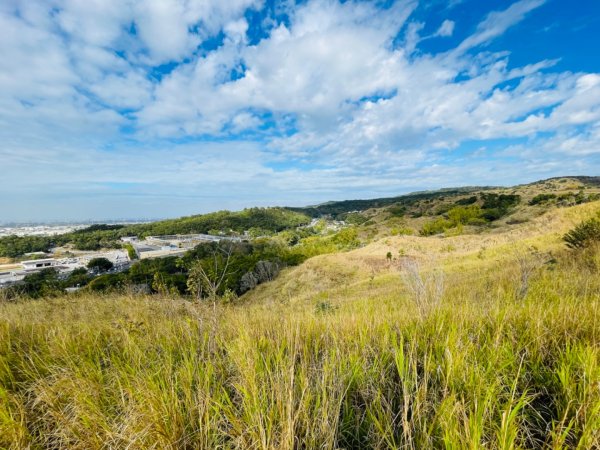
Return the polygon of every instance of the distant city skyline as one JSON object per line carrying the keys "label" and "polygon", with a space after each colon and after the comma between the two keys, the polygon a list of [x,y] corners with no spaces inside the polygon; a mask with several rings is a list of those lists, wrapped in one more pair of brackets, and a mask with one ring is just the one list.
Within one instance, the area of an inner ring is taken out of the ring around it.
{"label": "distant city skyline", "polygon": [[600,175],[600,1],[567,2],[563,0],[432,0],[428,1],[248,0],[10,0],[0,3],[0,222],[102,221],[114,218],[163,218],[256,206],[301,206],[335,200],[395,196],[412,191],[464,185],[514,185],[562,175]]}

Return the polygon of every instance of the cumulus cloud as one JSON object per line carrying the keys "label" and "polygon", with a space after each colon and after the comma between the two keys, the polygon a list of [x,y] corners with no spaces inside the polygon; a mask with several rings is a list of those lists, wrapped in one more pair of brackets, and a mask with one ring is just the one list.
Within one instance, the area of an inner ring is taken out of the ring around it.
{"label": "cumulus cloud", "polygon": [[[40,189],[49,179],[61,179],[68,190],[127,181],[156,196],[159,190],[194,195],[222,194],[218,179],[231,186],[231,194],[247,199],[249,192],[272,197],[274,201],[343,198],[348,192],[395,193],[399,190],[486,181],[527,166],[528,175],[581,168],[575,160],[561,166],[560,160],[575,155],[589,162],[600,154],[600,74],[556,71],[555,60],[534,61],[518,68],[510,64],[509,52],[487,52],[484,47],[544,4],[544,0],[518,0],[502,11],[491,11],[472,27],[474,32],[446,52],[426,53],[423,40],[452,42],[463,23],[447,19],[430,24],[413,14],[420,4],[415,0],[399,0],[383,8],[375,2],[312,0],[299,4],[280,2],[273,8],[259,0],[172,0],[161,2],[146,0],[11,0],[0,5],[0,103],[1,175],[18,189]],[[504,140],[508,150],[489,149],[466,160],[452,155],[466,143]]]}
{"label": "cumulus cloud", "polygon": [[92,84],[89,88],[91,92],[98,96],[101,101],[116,108],[124,108],[135,109],[147,104],[150,99],[151,85],[150,81],[142,74],[138,72],[129,72],[123,75],[110,74],[105,77],[96,83]]}

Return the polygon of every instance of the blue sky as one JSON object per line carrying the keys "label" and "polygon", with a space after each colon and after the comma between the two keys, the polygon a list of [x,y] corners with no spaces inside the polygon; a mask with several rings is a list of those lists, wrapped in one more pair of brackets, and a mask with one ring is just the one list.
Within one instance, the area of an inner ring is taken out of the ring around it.
{"label": "blue sky", "polygon": [[165,217],[252,206],[312,204],[328,200],[395,195],[415,190],[464,185],[509,185],[566,174],[599,175],[600,163],[600,2],[593,0],[570,2],[563,0],[400,0],[396,1],[280,0],[5,0],[0,3],[0,222]]}

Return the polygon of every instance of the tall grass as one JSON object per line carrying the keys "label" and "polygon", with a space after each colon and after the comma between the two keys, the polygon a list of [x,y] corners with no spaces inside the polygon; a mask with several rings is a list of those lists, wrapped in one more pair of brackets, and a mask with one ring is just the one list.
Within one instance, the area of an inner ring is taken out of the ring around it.
{"label": "tall grass", "polygon": [[598,274],[598,252],[576,257],[565,256],[536,270],[529,278],[527,293],[519,295],[519,264],[447,276],[442,300],[423,315],[398,276],[398,297],[391,299],[367,298],[362,302],[340,303],[325,312],[316,312],[309,304],[301,312],[284,304],[209,306],[169,297],[87,296],[0,304],[0,449],[99,449],[103,448],[156,449],[284,449],[435,448],[458,449],[575,448],[600,448],[600,278]]}

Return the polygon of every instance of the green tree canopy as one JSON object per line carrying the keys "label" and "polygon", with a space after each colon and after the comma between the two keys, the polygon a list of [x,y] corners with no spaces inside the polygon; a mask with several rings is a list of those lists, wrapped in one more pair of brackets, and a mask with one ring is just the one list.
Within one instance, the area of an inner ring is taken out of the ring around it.
{"label": "green tree canopy", "polygon": [[114,266],[112,262],[106,258],[102,257],[97,257],[99,258],[94,258],[89,261],[88,266],[87,264],[88,269],[102,271],[102,272],[107,271],[113,268]]}

